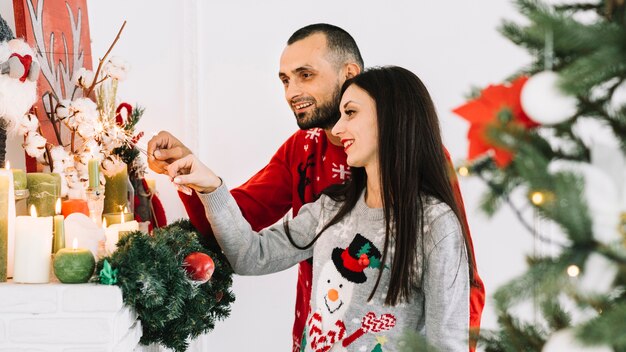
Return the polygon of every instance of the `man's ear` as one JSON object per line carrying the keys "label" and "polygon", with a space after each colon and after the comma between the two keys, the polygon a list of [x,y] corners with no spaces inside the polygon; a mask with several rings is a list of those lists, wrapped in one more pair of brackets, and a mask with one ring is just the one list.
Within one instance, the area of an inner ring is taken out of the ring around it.
{"label": "man's ear", "polygon": [[347,63],[345,69],[346,79],[350,79],[361,73],[361,70],[359,66],[355,63]]}

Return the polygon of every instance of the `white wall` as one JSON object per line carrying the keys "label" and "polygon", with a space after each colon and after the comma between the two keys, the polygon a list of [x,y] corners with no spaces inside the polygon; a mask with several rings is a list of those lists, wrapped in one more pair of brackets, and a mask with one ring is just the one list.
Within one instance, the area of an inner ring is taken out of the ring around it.
{"label": "white wall", "polygon": [[[462,103],[471,86],[499,82],[528,61],[526,54],[498,34],[496,28],[503,18],[520,18],[507,1],[391,1],[385,2],[356,0],[303,2],[270,0],[259,2],[250,0],[230,1],[171,0],[99,1],[89,0],[88,5],[94,59],[104,53],[124,19],[129,20],[126,29],[114,52],[132,63],[132,75],[121,85],[120,94],[133,104],[137,102],[146,107],[146,114],[139,127],[148,133],[164,129],[172,132],[194,147],[200,157],[232,186],[237,186],[265,164],[276,149],[297,127],[283,98],[282,87],[277,78],[279,56],[289,35],[302,26],[316,22],[327,22],[341,26],[354,36],[361,49],[367,66],[391,64],[404,66],[419,75],[427,85],[438,107],[446,146],[455,160],[463,159],[467,150],[467,123],[449,111]],[[289,351],[295,288],[296,271],[292,269],[278,274],[255,278],[236,278],[234,287],[237,297],[231,317],[217,326],[213,333],[201,343],[196,344],[196,350],[227,351]],[[479,199],[485,189],[479,180],[469,178],[461,182],[472,231],[479,268],[489,294],[505,281],[525,268],[524,254],[533,249],[533,242],[507,209],[500,211],[494,219],[488,220],[478,210]],[[167,179],[158,177],[158,186],[171,220],[185,215],[184,211]],[[483,327],[495,327],[493,309],[489,301],[483,319]]]}

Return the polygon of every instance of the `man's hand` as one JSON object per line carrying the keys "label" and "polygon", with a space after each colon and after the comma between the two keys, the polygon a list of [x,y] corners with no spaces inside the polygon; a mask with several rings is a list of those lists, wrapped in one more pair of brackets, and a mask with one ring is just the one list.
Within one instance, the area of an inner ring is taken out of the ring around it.
{"label": "man's hand", "polygon": [[191,154],[183,158],[175,161],[167,167],[167,173],[173,180],[175,184],[188,186],[194,189],[198,192],[204,193],[208,193],[212,192],[221,185],[221,179],[195,156]]}
{"label": "man's hand", "polygon": [[161,131],[148,142],[147,154],[149,167],[155,172],[163,174],[167,174],[167,167],[174,162],[191,154],[191,151],[181,142],[170,133],[165,131]]}

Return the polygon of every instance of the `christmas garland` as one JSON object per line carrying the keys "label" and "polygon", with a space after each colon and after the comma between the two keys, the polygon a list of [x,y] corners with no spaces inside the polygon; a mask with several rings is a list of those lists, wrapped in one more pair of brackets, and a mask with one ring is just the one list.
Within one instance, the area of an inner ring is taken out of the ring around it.
{"label": "christmas garland", "polygon": [[[168,226],[155,230],[153,236],[138,232],[129,233],[118,241],[118,250],[108,257],[101,259],[97,266],[97,281],[103,284],[115,284],[122,289],[124,303],[136,311],[143,327],[143,335],[140,342],[145,345],[157,343],[177,351],[185,351],[190,340],[213,329],[217,320],[222,320],[229,316],[231,303],[236,299],[231,291],[232,281],[232,268],[218,248],[212,250],[204,237],[200,236],[188,220],[180,220]],[[205,256],[206,253],[212,258],[215,270],[210,280],[204,283],[194,280],[188,276],[189,268],[185,268],[183,263],[190,254]]]}

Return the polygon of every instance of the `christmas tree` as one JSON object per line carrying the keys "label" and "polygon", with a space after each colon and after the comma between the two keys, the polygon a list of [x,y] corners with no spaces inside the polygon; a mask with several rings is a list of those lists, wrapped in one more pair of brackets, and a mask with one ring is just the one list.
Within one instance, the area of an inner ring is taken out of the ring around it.
{"label": "christmas tree", "polygon": [[[484,181],[489,188],[480,205],[491,216],[502,206],[512,207],[520,222],[538,240],[550,246],[551,254],[528,256],[528,271],[497,290],[494,295],[499,325],[497,331],[482,331],[479,345],[486,351],[626,351],[626,186],[626,29],[625,0],[611,0],[556,4],[548,4],[533,0],[518,0],[515,5],[527,19],[524,23],[504,22],[500,29],[503,35],[529,52],[534,60],[526,67],[521,68],[502,84],[492,85],[473,95],[468,103],[455,109],[456,113],[470,122],[469,139],[469,161],[457,171],[463,176],[472,175]],[[555,229],[546,235],[530,223],[525,207]],[[517,314],[518,308],[529,303],[537,310],[535,319],[524,319]]]}

